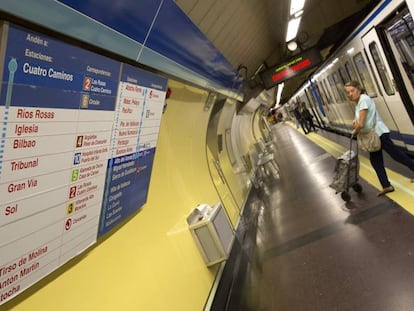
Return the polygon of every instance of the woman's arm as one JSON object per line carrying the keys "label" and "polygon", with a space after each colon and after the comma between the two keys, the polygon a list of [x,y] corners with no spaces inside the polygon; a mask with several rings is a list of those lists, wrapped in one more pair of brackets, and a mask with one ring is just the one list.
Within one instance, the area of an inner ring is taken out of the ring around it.
{"label": "woman's arm", "polygon": [[355,120],[353,120],[353,134],[358,134],[361,129],[364,128],[366,118],[368,111],[368,109],[364,109],[359,111],[359,121]]}

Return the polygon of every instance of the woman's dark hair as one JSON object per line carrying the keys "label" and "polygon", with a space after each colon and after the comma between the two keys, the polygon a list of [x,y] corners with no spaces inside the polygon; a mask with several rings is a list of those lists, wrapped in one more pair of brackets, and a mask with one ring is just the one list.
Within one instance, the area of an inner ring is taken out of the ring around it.
{"label": "woman's dark hair", "polygon": [[361,93],[365,93],[365,90],[361,84],[357,81],[353,80],[354,81],[351,81],[345,84],[345,87],[348,86],[354,87],[358,89]]}

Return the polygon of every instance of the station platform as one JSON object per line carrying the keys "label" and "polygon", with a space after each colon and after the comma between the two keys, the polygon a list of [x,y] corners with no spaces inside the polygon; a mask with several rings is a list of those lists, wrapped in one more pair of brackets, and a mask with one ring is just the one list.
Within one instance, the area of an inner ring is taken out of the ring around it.
{"label": "station platform", "polygon": [[409,182],[410,171],[384,155],[390,179],[396,191],[380,197],[376,195],[380,187],[366,154],[360,153],[359,182],[364,190],[360,194],[350,190],[351,200],[346,202],[330,187],[338,157],[349,149],[350,139],[321,130],[307,135],[290,123],[279,123],[272,126],[273,141],[276,147],[274,152],[280,171],[278,177],[270,179],[260,188],[252,189],[241,219],[232,251],[223,269],[210,310],[259,311],[331,311],[336,310],[369,311],[414,310],[414,184]]}

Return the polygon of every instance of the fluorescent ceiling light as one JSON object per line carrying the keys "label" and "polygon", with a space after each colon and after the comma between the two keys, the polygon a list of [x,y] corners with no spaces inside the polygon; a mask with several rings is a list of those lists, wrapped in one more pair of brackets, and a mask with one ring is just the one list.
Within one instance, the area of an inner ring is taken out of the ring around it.
{"label": "fluorescent ceiling light", "polygon": [[256,76],[264,66],[263,62],[257,69],[254,74],[254,76]]}
{"label": "fluorescent ceiling light", "polygon": [[296,18],[302,16],[304,12],[305,11],[301,10],[296,12],[295,12],[293,16],[295,17],[293,18]]}
{"label": "fluorescent ceiling light", "polygon": [[300,11],[303,10],[304,5],[305,1],[306,0],[291,0],[290,14],[291,16]]}
{"label": "fluorescent ceiling light", "polygon": [[295,18],[290,20],[288,24],[288,28],[286,38],[286,42],[288,42],[292,40],[296,37],[299,27],[301,19],[301,17],[297,18]]}
{"label": "fluorescent ceiling light", "polygon": [[277,94],[276,99],[276,106],[280,104],[281,96],[283,91],[284,85],[283,81],[282,83],[278,84]]}

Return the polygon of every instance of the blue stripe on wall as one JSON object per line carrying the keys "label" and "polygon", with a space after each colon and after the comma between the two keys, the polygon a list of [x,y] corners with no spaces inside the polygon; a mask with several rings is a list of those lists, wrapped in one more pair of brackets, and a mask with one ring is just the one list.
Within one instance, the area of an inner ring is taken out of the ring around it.
{"label": "blue stripe on wall", "polygon": [[[0,10],[68,36],[101,48],[135,61],[140,54],[139,63],[216,92],[241,100],[241,81],[236,71],[172,0],[124,0],[120,1],[98,0],[79,1],[75,0],[36,0],[35,6],[33,0],[1,0],[0,5]],[[154,20],[153,29],[149,31]],[[145,47],[142,46],[146,38]]]}
{"label": "blue stripe on wall", "polygon": [[[172,0],[126,0],[122,1],[102,0],[79,1],[75,0],[61,0],[59,1],[119,32],[127,36],[137,42],[182,66],[189,69],[229,90],[238,92],[241,85],[236,71],[223,56]],[[142,54],[138,61],[144,64],[148,63]],[[157,12],[160,5],[162,6],[157,16]]]}

